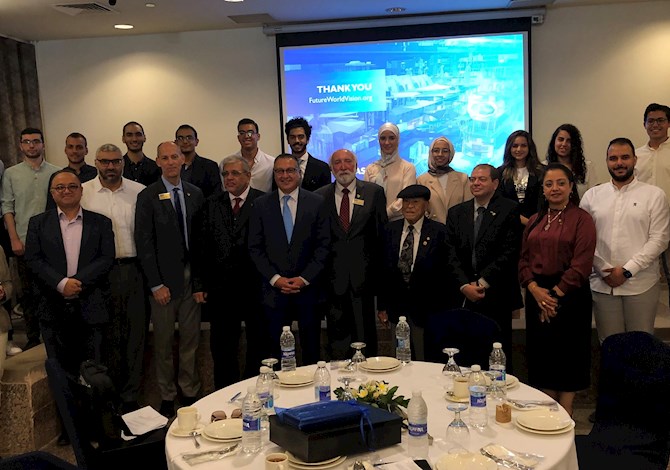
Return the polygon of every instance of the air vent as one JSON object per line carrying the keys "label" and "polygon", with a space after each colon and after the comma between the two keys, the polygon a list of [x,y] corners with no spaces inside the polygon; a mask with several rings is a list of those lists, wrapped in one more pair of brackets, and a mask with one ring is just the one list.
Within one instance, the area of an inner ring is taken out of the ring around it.
{"label": "air vent", "polygon": [[107,6],[102,5],[98,3],[74,3],[72,4],[60,4],[52,5],[53,8],[62,13],[64,13],[70,16],[75,16],[80,14],[99,13],[118,13],[117,11]]}

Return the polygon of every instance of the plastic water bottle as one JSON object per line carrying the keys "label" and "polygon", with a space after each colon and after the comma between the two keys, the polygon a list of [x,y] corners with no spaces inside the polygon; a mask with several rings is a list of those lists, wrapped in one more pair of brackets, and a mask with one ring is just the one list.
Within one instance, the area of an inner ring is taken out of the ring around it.
{"label": "plastic water bottle", "polygon": [[314,379],[315,401],[331,401],[331,379],[330,374],[326,366],[326,361],[317,361],[317,368],[314,375]]}
{"label": "plastic water bottle", "polygon": [[492,351],[489,358],[489,371],[498,373],[492,377],[491,390],[491,399],[498,402],[504,401],[506,397],[506,357],[500,342],[494,342]]}
{"label": "plastic water bottle", "polygon": [[242,446],[242,451],[248,454],[260,451],[262,444],[261,417],[262,407],[262,403],[257,394],[255,386],[249,386],[247,390],[247,394],[244,399],[242,408],[243,412],[242,417],[243,421]]}
{"label": "plastic water bottle", "polygon": [[261,429],[264,435],[269,429],[269,415],[274,406],[273,400],[274,390],[274,382],[270,368],[266,366],[262,366],[256,383],[256,392],[263,406],[261,416]]}
{"label": "plastic water bottle", "polygon": [[422,396],[421,390],[414,390],[411,398],[407,407],[408,423],[408,454],[411,459],[426,459],[428,455],[429,444],[428,437],[428,427],[427,425],[428,411],[426,403]]}
{"label": "plastic water bottle", "polygon": [[485,428],[488,422],[486,392],[486,381],[479,365],[475,364],[471,366],[471,372],[469,380],[470,402],[470,409],[469,413],[470,419],[470,424],[476,428],[481,429]]}
{"label": "plastic water bottle", "polygon": [[395,329],[396,341],[396,358],[404,364],[411,363],[410,331],[410,327],[405,316],[400,316]]}
{"label": "plastic water bottle", "polygon": [[281,371],[292,371],[296,370],[295,343],[295,338],[291,331],[290,326],[284,326],[283,331],[280,337],[281,355]]}

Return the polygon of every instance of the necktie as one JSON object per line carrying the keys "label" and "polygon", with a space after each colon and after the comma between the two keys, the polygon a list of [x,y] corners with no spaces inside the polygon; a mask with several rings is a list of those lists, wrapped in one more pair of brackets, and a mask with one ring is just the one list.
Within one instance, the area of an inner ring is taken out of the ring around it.
{"label": "necktie", "polygon": [[349,229],[350,225],[350,210],[349,197],[348,195],[349,191],[346,187],[342,191],[343,194],[340,209],[339,217],[343,228],[346,233]]}
{"label": "necktie", "polygon": [[404,281],[408,283],[411,275],[413,260],[414,232],[413,225],[408,225],[407,234],[402,246],[398,262],[398,266],[403,276]]}
{"label": "necktie", "polygon": [[291,240],[293,228],[293,223],[292,214],[288,203],[291,197],[290,195],[284,195],[283,198],[284,203],[283,210],[283,220],[286,233],[289,243]]}
{"label": "necktie", "polygon": [[475,218],[473,234],[473,239],[472,262],[472,266],[476,271],[476,260],[475,247],[477,239],[479,229],[480,229],[483,218],[483,214],[485,210],[485,207],[481,206],[477,208],[477,215]]}
{"label": "necktie", "polygon": [[174,206],[176,214],[178,225],[183,239],[186,244],[185,228],[184,223],[184,216],[181,204],[181,199],[179,193],[180,189],[176,187],[173,189],[174,197]]}
{"label": "necktie", "polygon": [[240,202],[243,200],[239,197],[236,197],[232,200],[234,200],[234,205],[232,209],[233,215],[236,216],[238,215],[241,209],[240,204]]}

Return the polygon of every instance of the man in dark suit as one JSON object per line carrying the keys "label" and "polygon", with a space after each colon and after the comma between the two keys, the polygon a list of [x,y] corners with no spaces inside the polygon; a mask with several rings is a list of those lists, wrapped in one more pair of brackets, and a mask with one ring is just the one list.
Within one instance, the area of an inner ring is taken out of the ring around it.
{"label": "man in dark suit", "polygon": [[[193,282],[196,301],[207,304],[210,309],[210,347],[214,368],[214,384],[217,390],[240,380],[239,347],[241,331],[241,321],[245,321],[246,349],[246,365],[243,377],[247,378],[257,375],[262,361],[270,351],[262,335],[263,308],[261,303],[260,276],[249,256],[248,245],[248,231],[249,219],[255,199],[265,193],[250,187],[251,171],[247,159],[238,155],[232,155],[225,158],[222,163],[225,192],[208,198],[194,221],[193,233],[198,242],[194,247],[192,260]],[[242,301],[245,308],[231,308],[231,302],[236,304]]]}
{"label": "man in dark suit", "polygon": [[67,372],[78,376],[81,362],[88,359],[101,360],[102,327],[109,321],[108,300],[108,275],[115,257],[114,237],[111,220],[103,215],[81,209],[82,186],[76,174],[68,170],[59,170],[52,181],[50,190],[58,207],[30,218],[26,241],[26,262],[34,277],[39,295],[37,302],[37,313],[48,356],[56,358]]}
{"label": "man in dark suit", "polygon": [[357,156],[345,148],[334,152],[330,159],[330,168],[336,181],[315,191],[323,196],[330,220],[331,246],[325,277],[328,283],[329,310],[327,314],[328,349],[331,359],[342,359],[351,356],[350,345],[352,341],[361,341],[366,343],[365,355],[377,356],[377,334],[374,298],[379,286],[383,262],[383,247],[379,242],[383,234],[384,227],[387,222],[385,193],[382,187],[373,183],[361,181],[356,178]]}
{"label": "man in dark suit", "polygon": [[465,307],[489,317],[497,322],[502,331],[500,340],[507,358],[507,370],[511,370],[512,311],[523,306],[518,278],[518,262],[522,229],[518,203],[496,194],[499,182],[498,170],[489,164],[476,165],[470,177],[470,189],[475,199],[460,204],[450,209],[447,219],[447,226],[451,288],[449,298],[454,300],[451,306],[460,307],[465,300]]}
{"label": "man in dark suit", "polygon": [[[297,117],[288,121],[285,125],[285,134],[292,153],[299,160],[302,177],[301,187],[310,191],[315,191],[319,188],[331,183],[331,174],[329,166],[323,161],[310,155],[307,151],[307,146],[311,136],[312,127],[303,117]],[[275,184],[272,189],[277,189]]]}
{"label": "man in dark suit", "polygon": [[181,176],[182,180],[186,181],[200,188],[205,198],[221,192],[221,179],[217,163],[212,160],[203,157],[197,154],[196,148],[199,143],[197,131],[191,126],[187,124],[182,124],[177,130],[175,134],[175,143],[179,146],[181,151],[185,158],[185,162],[181,171]]}
{"label": "man in dark suit", "polygon": [[320,321],[324,314],[325,291],[324,282],[324,268],[330,248],[330,237],[329,220],[324,210],[323,197],[299,187],[301,176],[298,160],[294,155],[282,154],[274,160],[273,173],[278,189],[256,199],[249,225],[249,253],[262,278],[262,295],[267,330],[272,342],[272,350],[279,354],[279,339],[283,326],[290,325],[295,315],[298,319],[300,330],[300,342],[302,349],[302,363],[313,364],[319,359],[320,347]]}
{"label": "man in dark suit", "polygon": [[397,323],[399,316],[406,316],[410,326],[413,359],[424,360],[424,327],[426,317],[432,312],[439,310],[443,306],[447,259],[446,232],[444,224],[425,217],[430,197],[430,190],[425,186],[416,184],[408,186],[398,193],[397,198],[402,199],[402,209],[403,219],[390,222],[385,226],[384,241],[384,282],[379,291],[377,308],[380,321],[384,324]]}
{"label": "man in dark suit", "polygon": [[203,204],[204,198],[201,191],[196,186],[181,180],[180,173],[185,159],[175,142],[164,142],[158,146],[156,161],[162,172],[161,178],[141,191],[137,198],[134,234],[138,256],[148,286],[152,293],[150,299],[154,338],[154,352],[158,385],[162,400],[160,413],[168,417],[174,416],[174,401],[177,394],[172,351],[176,320],[179,324],[179,353],[178,384],[182,394],[180,401],[184,406],[194,403],[201,386],[196,360],[200,333],[200,306],[192,295],[189,248],[194,242],[191,231],[193,217]]}

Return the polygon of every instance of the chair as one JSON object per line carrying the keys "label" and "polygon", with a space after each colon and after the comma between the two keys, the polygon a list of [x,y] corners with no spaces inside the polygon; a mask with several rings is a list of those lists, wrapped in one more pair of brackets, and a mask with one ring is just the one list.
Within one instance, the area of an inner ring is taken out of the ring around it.
{"label": "chair", "polygon": [[48,358],[45,365],[51,389],[67,433],[69,437],[79,468],[91,470],[117,470],[121,468],[132,468],[134,463],[139,467],[140,462],[151,462],[151,469],[168,469],[164,450],[167,427],[149,432],[130,441],[116,440],[97,445],[85,434],[88,427],[85,415],[78,405],[72,381],[55,358]]}
{"label": "chair", "polygon": [[654,336],[645,332],[634,331],[612,335],[606,338],[602,345],[599,393],[596,405],[596,420],[590,435],[576,437],[576,444],[580,469],[613,468],[629,468],[637,470],[666,469],[670,455],[670,353],[670,347]]}
{"label": "chair", "polygon": [[0,470],[78,470],[78,467],[52,454],[42,451],[32,451],[26,453],[0,459]]}
{"label": "chair", "polygon": [[484,370],[488,368],[488,361],[493,342],[497,340],[501,333],[499,325],[492,319],[476,312],[463,308],[457,308],[429,314],[426,319],[424,339],[425,345],[425,360],[431,362],[446,362],[447,356],[441,351],[446,347],[458,348],[460,352],[455,357],[456,362],[462,366],[469,366],[473,364],[480,364]]}

